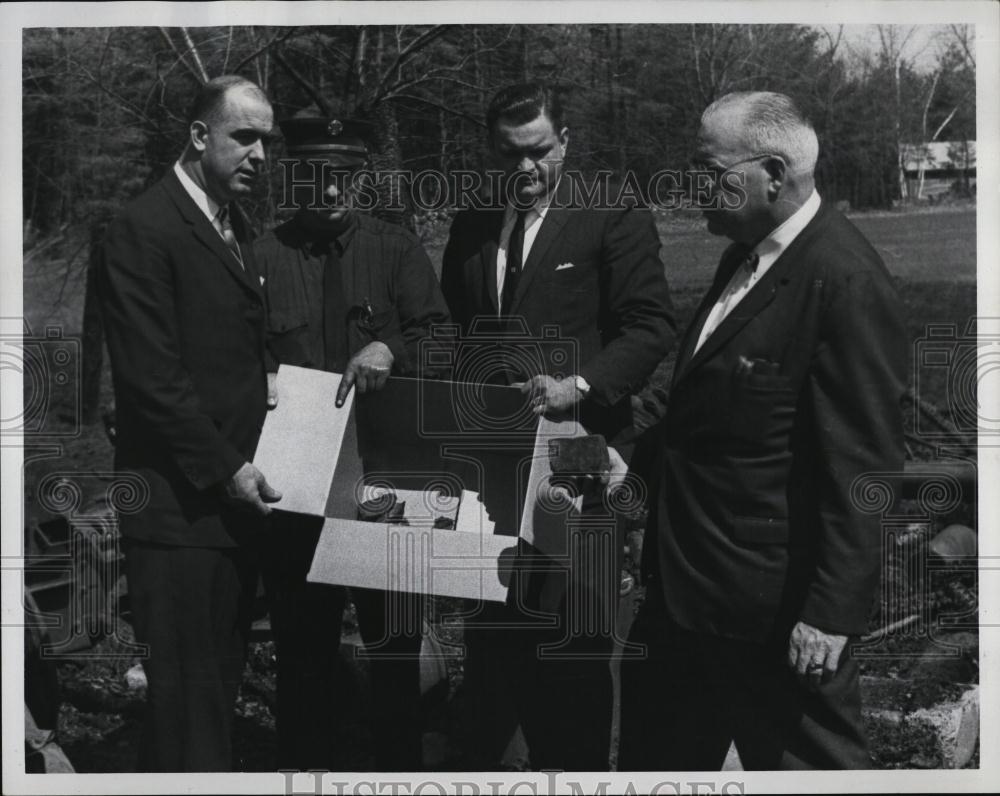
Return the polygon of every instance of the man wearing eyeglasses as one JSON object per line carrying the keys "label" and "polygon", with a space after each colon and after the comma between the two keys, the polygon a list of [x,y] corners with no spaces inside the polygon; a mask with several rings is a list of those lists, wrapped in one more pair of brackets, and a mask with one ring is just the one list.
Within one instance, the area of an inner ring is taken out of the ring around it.
{"label": "man wearing eyeglasses", "polygon": [[631,641],[647,645],[646,659],[624,662],[619,770],[719,770],[733,741],[745,769],[871,768],[861,720],[857,662],[850,654],[851,640],[864,633],[878,582],[881,536],[879,516],[865,511],[858,490],[903,466],[901,399],[905,384],[906,342],[899,301],[883,262],[857,229],[816,193],[813,174],[819,148],[814,130],[787,96],[766,92],[727,94],[704,111],[693,166],[709,231],[732,241],[681,345],[666,418],[646,441],[652,454],[650,512],[644,560],[647,599],[633,627]]}

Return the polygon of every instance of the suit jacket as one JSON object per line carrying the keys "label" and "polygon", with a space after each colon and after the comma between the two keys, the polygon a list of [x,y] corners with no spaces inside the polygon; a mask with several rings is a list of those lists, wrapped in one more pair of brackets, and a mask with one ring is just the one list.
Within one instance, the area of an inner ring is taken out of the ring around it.
{"label": "suit jacket", "polygon": [[881,259],[856,228],[825,202],[814,218],[693,356],[692,352],[704,317],[724,288],[737,256],[731,248],[682,343],[665,418],[648,439],[656,446],[648,539],[643,562],[650,589],[661,588],[668,615],[683,628],[740,639],[783,642],[794,621],[802,620],[830,633],[864,633],[878,580],[882,531],[879,514],[867,512],[860,484],[866,476],[899,472],[903,464],[901,400],[905,385],[906,340],[899,299]]}
{"label": "suit jacket", "polygon": [[[632,426],[631,395],[639,391],[672,345],[675,322],[663,265],[659,257],[660,242],[650,212],[640,209],[584,207],[570,195],[570,182],[564,178],[530,249],[513,299],[511,315],[523,319],[523,329],[499,327],[498,337],[505,343],[509,335],[520,336],[525,353],[537,348],[542,356],[510,357],[521,370],[510,374],[517,380],[541,373],[581,374],[591,386],[592,393],[581,405],[580,420],[589,431],[604,434],[609,441]],[[442,290],[463,335],[456,357],[456,380],[465,372],[490,373],[492,362],[475,363],[476,355],[495,360],[499,346],[476,342],[484,322],[497,319],[496,261],[504,209],[466,210],[455,217],[443,260]],[[588,616],[585,621],[605,628],[616,607],[620,576],[621,545],[614,545],[615,561],[609,561],[586,540],[567,540],[567,549],[581,551],[569,565],[569,578],[552,570],[552,563],[522,542],[509,600],[564,617],[563,631],[582,622],[572,611],[597,609],[602,617]],[[584,534],[583,525],[570,527],[569,534]],[[462,357],[471,351],[472,366],[463,366]],[[597,644],[610,643],[609,635],[595,640]],[[559,333],[553,338],[545,327],[555,327]]]}
{"label": "suit jacket", "polygon": [[[583,206],[571,193],[569,180],[563,180],[527,257],[512,304],[511,315],[523,317],[528,337],[545,341],[545,326],[558,326],[558,338],[571,344],[570,362],[553,361],[544,354],[532,370],[516,374],[518,378],[544,373],[580,374],[591,385],[592,395],[584,402],[581,419],[587,427],[611,437],[631,424],[630,396],[640,390],[673,343],[675,323],[663,266],[658,254],[660,243],[651,215],[643,209],[603,209]],[[453,223],[443,260],[442,289],[453,318],[468,341],[477,318],[496,319],[499,305],[496,283],[496,259],[503,218],[503,208],[460,211]]]}
{"label": "suit jacket", "polygon": [[233,228],[244,258],[245,270],[172,172],[124,209],[108,229],[104,242],[99,287],[115,389],[117,429],[116,468],[138,472],[149,485],[149,501],[135,512],[121,514],[121,533],[132,538],[177,545],[216,547],[234,546],[254,521],[251,515],[225,506],[221,499],[223,483],[245,462],[252,459],[266,411],[265,308],[246,223],[239,212],[231,213]]}

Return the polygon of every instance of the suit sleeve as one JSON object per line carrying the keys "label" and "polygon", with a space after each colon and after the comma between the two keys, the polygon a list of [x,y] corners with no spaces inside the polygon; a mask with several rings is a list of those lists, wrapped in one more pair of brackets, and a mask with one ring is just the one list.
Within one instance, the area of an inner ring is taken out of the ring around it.
{"label": "suit sleeve", "polygon": [[152,438],[158,442],[196,488],[201,489],[225,482],[246,460],[220,433],[211,419],[200,410],[198,397],[193,382],[180,357],[171,264],[164,233],[126,216],[111,225],[105,240],[100,290],[108,347],[120,399],[128,402],[130,412]]}
{"label": "suit sleeve", "polygon": [[890,484],[902,468],[904,457],[901,401],[905,385],[906,339],[899,301],[887,277],[878,273],[855,272],[834,285],[822,320],[820,342],[813,360],[808,387],[816,433],[819,502],[815,572],[800,613],[800,619],[828,633],[848,635],[865,633],[879,577],[882,537],[881,516],[866,505],[862,485],[868,478]]}
{"label": "suit sleeve", "polygon": [[601,351],[582,366],[580,373],[591,386],[593,398],[599,403],[613,405],[641,389],[658,364],[668,353],[674,341],[676,325],[663,265],[659,257],[660,242],[650,212],[642,210],[630,209],[616,214],[608,222],[602,245],[601,258],[602,323],[610,340]]}
{"label": "suit sleeve", "polygon": [[[255,261],[262,280],[262,290],[265,300],[265,305],[268,319],[271,319],[271,302],[273,285],[271,279],[269,250],[265,246],[262,240],[258,238],[253,247]],[[278,354],[273,349],[272,335],[267,333],[266,338],[264,357],[266,373],[271,374],[275,373],[279,370],[280,360]]]}
{"label": "suit sleeve", "polygon": [[396,307],[400,323],[400,333],[389,338],[384,341],[393,354],[396,368],[403,374],[415,374],[426,370],[430,374],[439,375],[432,362],[427,361],[430,351],[421,352],[421,346],[441,347],[437,342],[430,342],[433,326],[450,323],[450,316],[431,263],[419,240],[408,237],[396,264],[395,282],[396,288]]}
{"label": "suit sleeve", "polygon": [[460,326],[464,333],[468,333],[471,320],[468,314],[468,308],[464,296],[464,242],[467,237],[468,217],[466,212],[459,212],[453,221],[442,260],[441,283],[441,290],[452,319]]}

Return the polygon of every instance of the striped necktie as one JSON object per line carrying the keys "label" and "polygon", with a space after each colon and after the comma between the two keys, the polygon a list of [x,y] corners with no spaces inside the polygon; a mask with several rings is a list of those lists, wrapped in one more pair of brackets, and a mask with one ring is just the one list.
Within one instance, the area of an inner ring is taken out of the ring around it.
{"label": "striped necktie", "polygon": [[222,207],[217,215],[217,229],[228,247],[239,262],[241,266],[245,269],[239,245],[233,230],[228,207]]}

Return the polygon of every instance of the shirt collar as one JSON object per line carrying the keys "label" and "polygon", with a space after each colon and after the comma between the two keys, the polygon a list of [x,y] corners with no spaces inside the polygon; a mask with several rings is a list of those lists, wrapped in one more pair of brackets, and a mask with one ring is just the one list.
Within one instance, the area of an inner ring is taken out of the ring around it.
{"label": "shirt collar", "polygon": [[300,214],[295,215],[290,223],[294,224],[298,231],[303,245],[309,246],[314,253],[325,252],[332,241],[341,254],[347,249],[359,226],[359,214],[355,211],[349,214],[347,226],[337,233],[324,233],[320,230],[308,228],[303,221],[304,216]]}
{"label": "shirt collar", "polygon": [[[558,190],[563,175],[560,175],[559,179],[553,189],[544,196],[539,198],[532,207],[527,210],[526,223],[530,222],[533,216],[537,215],[540,219],[544,219],[549,209]],[[513,205],[507,205],[505,209],[504,220],[504,226],[513,223],[517,211]]]}
{"label": "shirt collar", "polygon": [[769,257],[776,259],[795,239],[804,229],[818,212],[821,202],[818,192],[814,189],[810,196],[800,208],[754,247],[753,251],[761,257]]}
{"label": "shirt collar", "polygon": [[211,222],[214,222],[222,206],[213,199],[200,187],[194,182],[182,167],[179,160],[174,165],[174,171],[183,188]]}

